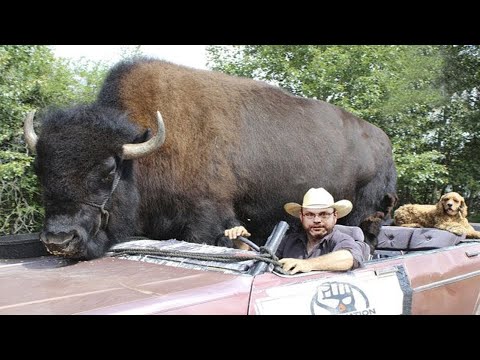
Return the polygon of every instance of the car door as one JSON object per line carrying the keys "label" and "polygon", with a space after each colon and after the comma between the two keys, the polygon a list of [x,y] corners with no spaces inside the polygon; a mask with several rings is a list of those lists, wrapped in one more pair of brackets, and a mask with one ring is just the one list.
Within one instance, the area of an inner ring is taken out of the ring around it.
{"label": "car door", "polygon": [[260,275],[254,279],[249,309],[249,314],[347,314],[370,315],[393,314],[473,314],[478,311],[480,287],[480,243],[464,243],[456,246],[426,251],[417,251],[397,256],[368,261],[363,268],[345,272],[335,272],[315,271],[310,273],[291,275],[268,273]]}

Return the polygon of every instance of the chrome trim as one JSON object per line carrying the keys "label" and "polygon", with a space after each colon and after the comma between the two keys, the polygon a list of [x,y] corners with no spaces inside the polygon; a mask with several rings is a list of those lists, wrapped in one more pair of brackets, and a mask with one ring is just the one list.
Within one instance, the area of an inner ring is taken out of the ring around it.
{"label": "chrome trim", "polygon": [[428,290],[442,286],[457,282],[463,280],[471,278],[476,276],[480,276],[480,270],[478,271],[477,271],[461,275],[429,284],[418,287],[417,287],[413,289],[414,293],[420,292]]}
{"label": "chrome trim", "polygon": [[474,257],[480,255],[480,251],[476,250],[478,251],[466,251],[466,256],[470,258],[470,257]]}
{"label": "chrome trim", "polygon": [[395,266],[390,266],[392,267],[383,268],[375,270],[375,274],[378,276],[387,275],[393,273],[395,273],[400,270]]}

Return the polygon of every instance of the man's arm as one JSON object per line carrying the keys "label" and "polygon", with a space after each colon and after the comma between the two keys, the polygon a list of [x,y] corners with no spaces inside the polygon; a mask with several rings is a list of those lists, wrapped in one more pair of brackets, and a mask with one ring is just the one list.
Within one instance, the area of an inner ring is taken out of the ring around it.
{"label": "man's arm", "polygon": [[286,258],[279,260],[285,270],[294,274],[298,272],[308,272],[313,270],[336,271],[346,271],[352,269],[354,262],[353,256],[349,250],[343,250],[343,249],[313,258],[307,259],[302,259]]}

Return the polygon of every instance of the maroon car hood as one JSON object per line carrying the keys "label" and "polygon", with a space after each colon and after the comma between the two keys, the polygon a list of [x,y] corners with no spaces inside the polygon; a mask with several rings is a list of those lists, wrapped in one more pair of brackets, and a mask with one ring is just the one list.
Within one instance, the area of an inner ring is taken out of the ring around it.
{"label": "maroon car hood", "polygon": [[21,261],[0,260],[0,314],[153,314],[157,313],[194,314],[219,314],[219,308],[214,304],[219,301],[230,305],[220,312],[246,314],[248,310],[248,299],[253,277],[244,275],[234,275],[211,271],[194,270],[115,258],[105,258],[77,263],[54,257],[45,257]]}

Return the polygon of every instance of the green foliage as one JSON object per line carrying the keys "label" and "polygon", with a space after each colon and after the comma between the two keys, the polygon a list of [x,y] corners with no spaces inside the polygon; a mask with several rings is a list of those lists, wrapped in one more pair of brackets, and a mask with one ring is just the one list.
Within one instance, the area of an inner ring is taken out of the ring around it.
{"label": "green foliage", "polygon": [[434,150],[418,154],[404,153],[402,149],[394,145],[394,156],[399,180],[397,187],[397,192],[403,203],[435,203],[441,195],[441,191],[448,182],[448,170],[445,165],[439,164],[443,157],[443,155]]}
{"label": "green foliage", "polygon": [[141,45],[129,45],[125,46],[122,46],[120,50],[121,54],[120,55],[122,60],[125,60],[130,59],[144,55],[144,54],[141,48]]}
{"label": "green foliage", "polygon": [[476,214],[472,215],[468,217],[469,221],[469,222],[476,223],[480,223],[480,214]]}
{"label": "green foliage", "polygon": [[9,162],[0,165],[0,234],[10,234],[39,231],[44,214],[43,208],[39,202],[38,189],[38,185],[36,179],[31,169],[31,158],[27,155],[14,152],[5,151],[0,153],[0,159],[9,159]]}
{"label": "green foliage", "polygon": [[107,67],[103,64],[86,61],[72,62],[55,58],[49,46],[0,46],[0,235],[36,231],[40,229],[43,218],[43,212],[37,180],[32,170],[33,157],[28,153],[23,138],[23,120],[29,111],[44,108],[52,105],[65,106],[73,102],[88,102],[94,99],[100,83],[106,73]]}

